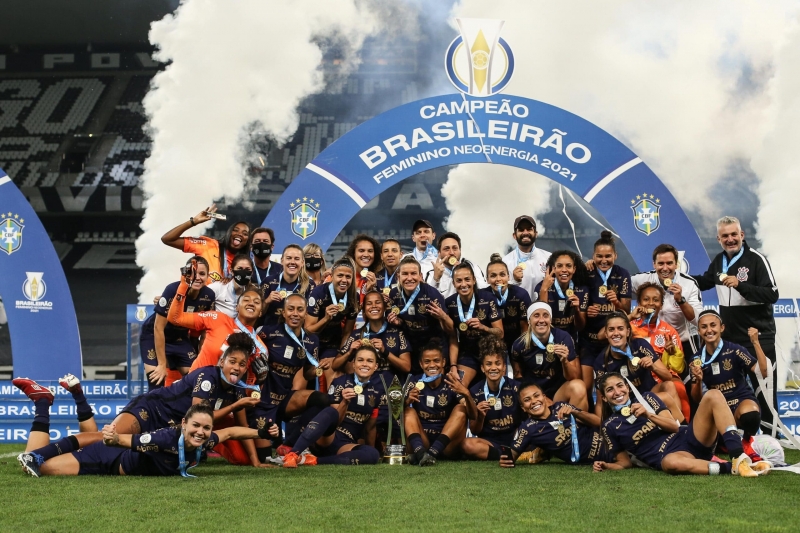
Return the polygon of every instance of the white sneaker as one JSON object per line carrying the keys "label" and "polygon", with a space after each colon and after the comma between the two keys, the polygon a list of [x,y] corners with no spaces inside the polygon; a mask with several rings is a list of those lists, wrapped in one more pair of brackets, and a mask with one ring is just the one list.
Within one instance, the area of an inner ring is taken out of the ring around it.
{"label": "white sneaker", "polygon": [[66,375],[59,379],[59,383],[62,387],[68,391],[72,392],[73,387],[80,385],[80,380],[75,376],[70,373],[66,374]]}

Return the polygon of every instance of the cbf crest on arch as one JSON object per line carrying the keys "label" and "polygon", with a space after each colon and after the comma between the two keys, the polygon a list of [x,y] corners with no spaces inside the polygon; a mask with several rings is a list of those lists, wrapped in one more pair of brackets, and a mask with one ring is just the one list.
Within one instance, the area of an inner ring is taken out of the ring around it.
{"label": "cbf crest on arch", "polygon": [[311,236],[316,232],[318,225],[318,219],[320,211],[320,204],[312,198],[303,197],[302,202],[299,198],[290,204],[291,224],[292,233],[304,240]]}
{"label": "cbf crest on arch", "polygon": [[635,228],[642,233],[648,236],[657,230],[660,226],[660,200],[652,194],[644,193],[631,200]]}
{"label": "cbf crest on arch", "polygon": [[21,248],[22,242],[22,232],[24,228],[24,220],[19,218],[19,215],[15,215],[10,212],[0,214],[0,249],[8,255],[10,255]]}

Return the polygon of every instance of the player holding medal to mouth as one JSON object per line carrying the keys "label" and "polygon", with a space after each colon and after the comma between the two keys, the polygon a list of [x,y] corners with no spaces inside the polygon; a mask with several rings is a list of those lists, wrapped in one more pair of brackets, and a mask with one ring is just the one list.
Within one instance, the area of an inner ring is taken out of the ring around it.
{"label": "player holding medal to mouth", "polygon": [[379,243],[373,238],[365,234],[358,234],[351,242],[344,256],[350,258],[355,266],[356,277],[355,278],[355,284],[359,299],[359,304],[363,304],[363,296],[370,290],[376,287],[376,273],[380,264],[379,256],[380,248]]}
{"label": "player holding medal to mouth", "polygon": [[[513,443],[510,448],[504,447],[499,463],[501,467],[514,467],[516,460],[533,464],[547,460],[550,456],[554,456],[569,464],[590,464],[595,461],[608,459],[599,427],[600,421],[598,416],[565,402],[551,402],[538,385],[531,383],[523,383],[519,388],[519,401],[522,411],[529,416],[520,425]],[[529,448],[534,448],[529,458],[525,461],[523,454]]]}
{"label": "player holding medal to mouth", "polygon": [[[673,416],[681,422],[684,421],[679,398],[672,380],[672,375],[647,341],[632,337],[632,330],[628,317],[623,313],[617,312],[608,317],[602,336],[608,340],[608,347],[597,356],[594,368],[598,379],[606,373],[615,372],[630,380],[639,391],[650,391],[658,395],[671,411]],[[602,407],[601,402],[597,402],[596,411],[599,416]],[[659,377],[660,383],[656,381],[655,376]]]}
{"label": "player holding medal to mouth", "polygon": [[502,446],[511,446],[518,423],[518,392],[519,382],[506,376],[506,348],[503,341],[493,336],[485,336],[479,342],[481,369],[486,377],[471,387],[469,395],[465,395],[465,407],[469,420],[470,430],[475,437],[463,439],[462,450],[468,458],[483,460],[499,460]]}
{"label": "player holding medal to mouth", "polygon": [[489,291],[480,291],[475,289],[475,275],[469,263],[461,263],[454,268],[452,274],[453,282],[457,292],[445,300],[446,310],[455,327],[455,331],[450,334],[450,375],[457,380],[459,371],[463,372],[463,384],[468,387],[477,374],[480,364],[478,358],[479,353],[478,344],[481,338],[487,335],[492,335],[502,340],[503,335],[503,323],[494,298]]}
{"label": "player holding medal to mouth", "polygon": [[487,269],[487,278],[501,317],[503,326],[503,340],[506,347],[511,346],[520,335],[527,330],[528,324],[526,318],[527,310],[531,303],[530,295],[523,289],[516,285],[509,284],[509,270],[499,254],[492,254]]}
{"label": "player holding medal to mouth", "polygon": [[722,339],[725,326],[719,314],[712,310],[705,310],[700,314],[698,322],[700,335],[703,345],[702,349],[694,355],[690,368],[693,378],[691,393],[694,400],[698,402],[704,396],[702,388],[703,383],[709,390],[717,389],[722,393],[730,410],[733,414],[737,425],[743,430],[742,443],[746,453],[755,460],[759,459],[751,447],[752,437],[758,432],[761,420],[759,409],[755,394],[747,382],[747,372],[759,372],[762,377],[766,377],[769,362],[759,344],[758,331],[754,327],[750,329],[751,341],[755,347],[756,357],[752,356],[745,347]]}
{"label": "player holding medal to mouth", "polygon": [[442,457],[455,457],[459,452],[462,440],[465,438],[467,417],[463,398],[470,393],[459,380],[444,375],[445,365],[445,358],[440,347],[442,342],[438,339],[433,339],[423,347],[420,363],[424,373],[411,378],[415,386],[411,388],[405,400],[404,420],[409,451],[409,463],[413,465],[432,466]]}
{"label": "player holding medal to mouth", "polygon": [[[598,379],[598,391],[602,398],[603,433],[605,437],[609,454],[615,457],[614,462],[596,461],[593,466],[595,471],[630,469],[633,465],[628,454],[632,454],[651,468],[671,474],[717,475],[730,473],[744,477],[756,477],[761,473],[767,473],[771,465],[763,460],[754,464],[749,456],[744,453],[734,420],[722,394],[716,390],[711,390],[704,396],[689,426],[681,426],[658,396],[650,392],[641,393],[644,404],[631,396],[630,388],[620,374],[611,372]],[[711,461],[720,435],[731,456],[732,463]]]}
{"label": "player holding medal to mouth", "polygon": [[[378,408],[385,393],[379,379],[375,375],[377,368],[378,353],[370,346],[360,346],[355,352],[353,364],[355,372],[337,377],[332,383],[329,390],[332,405],[325,408],[308,423],[289,453],[283,457],[283,468],[295,468],[299,465],[312,466],[318,464],[361,465],[376,464],[380,461],[380,454],[375,447],[376,437],[375,427],[378,414]],[[308,448],[313,453],[302,453]],[[362,439],[367,444],[359,444]]]}
{"label": "player holding medal to mouth", "polygon": [[528,308],[529,329],[512,345],[510,353],[515,378],[524,382],[532,382],[538,385],[548,397],[556,401],[567,402],[586,411],[589,407],[585,387],[580,378],[580,367],[571,337],[566,331],[551,327],[551,310],[548,304],[536,302]]}
{"label": "player holding medal to mouth", "polygon": [[434,246],[436,235],[432,225],[428,220],[420,219],[415,221],[412,227],[412,240],[414,243],[414,247],[411,252],[403,256],[401,260],[407,257],[412,257],[419,263],[420,267],[421,279],[425,280],[428,274],[433,268],[433,263],[438,256],[438,249]]}
{"label": "player holding medal to mouth", "polygon": [[385,239],[381,246],[381,262],[376,274],[376,288],[380,290],[384,297],[384,301],[389,305],[389,296],[391,289],[397,286],[398,282],[397,274],[402,254],[400,243],[394,239]]}
{"label": "player holding medal to mouth", "polygon": [[305,261],[302,248],[294,243],[285,247],[281,257],[282,268],[280,272],[269,277],[263,282],[265,309],[262,321],[263,327],[275,325],[280,322],[284,301],[289,294],[297,293],[307,299],[314,286],[305,270]]}
{"label": "player holding medal to mouth", "polygon": [[542,280],[545,274],[545,266],[551,254],[536,247],[535,242],[538,235],[536,223],[532,217],[525,215],[515,218],[512,235],[518,246],[503,258],[511,274],[510,284],[518,285],[527,291],[532,300],[536,301],[536,294],[534,289]]}
{"label": "player holding medal to mouth", "polygon": [[438,246],[439,254],[433,264],[433,270],[428,273],[425,279],[427,283],[438,289],[441,294],[446,298],[456,293],[456,288],[453,282],[453,271],[456,266],[462,263],[469,264],[473,271],[478,289],[486,289],[488,285],[481,270],[471,262],[462,258],[460,237],[456,233],[448,232],[439,237]]}

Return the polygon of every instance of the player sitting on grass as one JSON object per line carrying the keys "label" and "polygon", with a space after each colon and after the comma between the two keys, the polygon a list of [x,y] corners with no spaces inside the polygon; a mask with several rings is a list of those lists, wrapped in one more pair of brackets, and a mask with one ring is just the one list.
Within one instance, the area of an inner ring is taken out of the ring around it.
{"label": "player sitting on grass", "polygon": [[466,436],[466,413],[462,397],[470,393],[460,380],[453,379],[451,374],[444,378],[445,360],[439,339],[434,338],[421,350],[420,363],[424,373],[420,376],[414,376],[412,380],[415,384],[408,395],[404,412],[404,419],[410,452],[409,463],[424,466],[435,465],[437,459],[443,456],[452,457],[459,453],[461,442]]}
{"label": "player sitting on grass", "polygon": [[[734,418],[722,393],[714,389],[710,390],[704,395],[689,426],[681,426],[658,396],[650,392],[644,392],[642,396],[647,407],[635,399],[631,400],[631,390],[621,374],[611,371],[598,380],[598,396],[602,398],[603,420],[603,433],[607,443],[609,454],[615,457],[615,463],[600,461],[594,463],[594,471],[616,470],[632,468],[631,453],[651,468],[673,474],[715,475],[722,473],[729,473],[743,477],[753,477],[768,473],[771,466],[767,461],[753,462],[743,449]],[[720,434],[733,462],[722,462],[712,461],[714,448]]]}
{"label": "player sitting on grass", "polygon": [[[210,450],[219,443],[231,439],[240,440],[275,437],[279,431],[276,425],[258,431],[240,427],[233,427],[212,432],[214,411],[208,404],[197,404],[190,407],[183,418],[180,427],[162,428],[151,433],[135,434],[118,434],[113,424],[105,426],[102,432],[98,432],[93,417],[82,420],[80,426],[82,432],[50,443],[49,428],[49,409],[55,397],[48,389],[27,378],[17,378],[12,382],[35,403],[35,418],[29,435],[25,452],[16,457],[24,471],[34,477],[60,475],[128,475],[161,476],[177,475],[193,477],[186,471],[198,464],[203,450]],[[74,376],[68,375],[60,383],[76,396],[74,388],[80,391],[79,384]]]}

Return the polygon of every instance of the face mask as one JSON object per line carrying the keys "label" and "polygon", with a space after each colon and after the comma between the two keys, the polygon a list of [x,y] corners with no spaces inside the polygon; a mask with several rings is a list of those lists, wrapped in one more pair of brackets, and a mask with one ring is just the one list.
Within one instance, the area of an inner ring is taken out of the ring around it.
{"label": "face mask", "polygon": [[322,265],[322,258],[310,257],[312,258],[306,258],[305,261],[306,270],[311,271],[316,271],[321,269]]}
{"label": "face mask", "polygon": [[252,251],[255,256],[261,259],[267,258],[271,255],[272,249],[271,245],[267,243],[256,243],[252,245]]}
{"label": "face mask", "polygon": [[237,269],[233,271],[233,278],[236,283],[241,286],[248,285],[252,277],[252,272],[249,270],[241,269]]}

